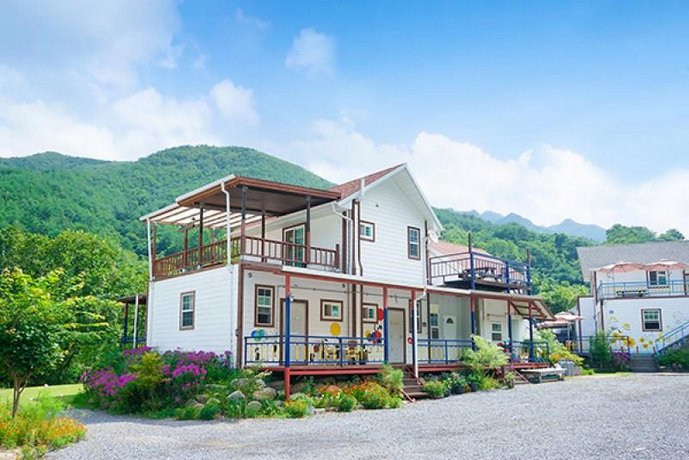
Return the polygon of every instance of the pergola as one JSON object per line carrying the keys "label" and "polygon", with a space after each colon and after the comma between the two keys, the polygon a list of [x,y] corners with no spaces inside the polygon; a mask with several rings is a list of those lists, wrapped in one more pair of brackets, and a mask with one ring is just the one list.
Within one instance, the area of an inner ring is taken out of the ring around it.
{"label": "pergola", "polygon": [[149,264],[151,275],[153,275],[153,263],[156,259],[156,231],[158,225],[177,226],[185,230],[185,244],[184,251],[188,251],[187,231],[192,228],[198,228],[198,243],[199,255],[204,245],[204,229],[226,229],[226,255],[229,261],[231,254],[231,234],[233,228],[240,227],[240,245],[242,253],[245,246],[246,230],[247,225],[261,223],[261,239],[265,239],[265,226],[267,218],[283,216],[302,210],[306,210],[305,225],[305,244],[307,251],[310,246],[311,208],[340,199],[339,192],[304,187],[245,177],[230,175],[179,197],[170,205],[141,217],[140,221],[146,221],[148,236]]}

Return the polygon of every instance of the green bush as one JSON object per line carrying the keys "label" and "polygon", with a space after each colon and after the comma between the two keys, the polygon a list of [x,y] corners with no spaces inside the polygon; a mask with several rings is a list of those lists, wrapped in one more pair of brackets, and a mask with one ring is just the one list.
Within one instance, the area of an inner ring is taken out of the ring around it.
{"label": "green bush", "polygon": [[338,412],[351,412],[357,404],[357,400],[352,396],[348,395],[344,393],[340,393],[334,401],[334,405]]}
{"label": "green bush", "polygon": [[685,348],[680,348],[676,349],[672,349],[664,352],[660,354],[658,360],[660,365],[673,368],[677,368],[685,370],[689,370],[689,349]]}
{"label": "green bush", "polygon": [[456,372],[452,372],[444,381],[446,386],[450,389],[451,393],[456,394],[460,394],[464,392],[466,387],[468,383],[465,377]]}
{"label": "green bush", "polygon": [[221,409],[218,404],[208,403],[199,411],[198,418],[202,420],[211,420],[215,419],[218,414],[220,413]]}
{"label": "green bush", "polygon": [[425,383],[423,387],[423,391],[429,394],[430,398],[437,399],[442,398],[446,396],[448,388],[444,382],[439,380],[430,380]]}
{"label": "green bush", "polygon": [[538,341],[545,341],[548,345],[549,354],[548,359],[551,364],[554,364],[560,361],[565,360],[572,361],[576,366],[581,366],[584,362],[583,358],[571,352],[564,344],[557,340],[556,334],[549,330],[544,329],[537,332],[535,340]]}
{"label": "green bush", "polygon": [[613,366],[613,357],[610,342],[608,338],[604,332],[600,331],[594,336],[590,338],[590,354],[591,364],[598,369],[611,369]]}
{"label": "green bush", "polygon": [[187,407],[182,407],[175,410],[175,417],[179,420],[196,420],[200,418],[200,410],[193,406],[185,406]]}
{"label": "green bush", "polygon": [[403,379],[405,375],[401,369],[396,369],[389,365],[384,365],[381,370],[378,376],[378,380],[380,383],[390,394],[397,395],[401,394],[404,387]]}
{"label": "green bush", "polygon": [[508,362],[508,358],[503,349],[492,343],[480,336],[472,336],[475,346],[475,350],[471,349],[465,350],[462,361],[474,371],[494,370],[506,365]]}
{"label": "green bush", "polygon": [[289,418],[301,418],[305,417],[308,413],[309,409],[309,404],[304,400],[296,399],[298,400],[292,400],[285,402],[284,406],[284,410],[286,414]]}

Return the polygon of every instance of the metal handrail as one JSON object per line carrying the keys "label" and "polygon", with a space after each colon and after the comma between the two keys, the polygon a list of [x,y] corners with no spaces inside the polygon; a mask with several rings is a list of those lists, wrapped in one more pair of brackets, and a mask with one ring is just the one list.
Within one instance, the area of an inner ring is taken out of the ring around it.
{"label": "metal handrail", "polygon": [[[419,354],[419,362],[428,363],[443,363],[447,364],[461,362],[461,352],[466,349],[471,349],[473,344],[472,339],[439,339],[417,338]],[[451,352],[454,352],[455,356],[451,357]]]}
{"label": "metal handrail", "polygon": [[[673,329],[667,333],[663,335],[656,340],[656,347],[657,353],[662,353],[675,344],[685,339],[689,336],[689,321],[688,321]],[[669,337],[673,337],[677,335],[677,338],[672,340],[668,340]]]}
{"label": "metal handrail", "polygon": [[689,280],[669,280],[664,284],[652,284],[647,281],[635,281],[603,282],[599,283],[597,288],[598,297],[602,299],[634,297],[671,296],[685,296],[689,295]]}

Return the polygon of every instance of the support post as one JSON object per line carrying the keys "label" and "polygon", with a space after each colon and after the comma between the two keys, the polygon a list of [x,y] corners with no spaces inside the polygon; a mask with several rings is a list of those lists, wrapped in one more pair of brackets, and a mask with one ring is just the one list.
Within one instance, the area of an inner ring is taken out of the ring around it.
{"label": "support post", "polygon": [[529,302],[529,335],[530,339],[529,354],[529,361],[532,362],[534,358],[534,354],[533,329],[532,302]]}
{"label": "support post", "polygon": [[134,349],[138,347],[137,340],[138,318],[139,302],[139,294],[137,293],[135,297],[134,315],[133,334],[133,347]]}
{"label": "support post", "polygon": [[506,286],[505,288],[505,292],[510,293],[510,270],[509,261],[505,260],[504,268],[505,272],[505,274],[504,278]]}
{"label": "support post", "polygon": [[311,196],[306,196],[306,212],[305,235],[305,240],[306,252],[304,260],[306,265],[310,264],[311,253],[310,255],[311,245]]}
{"label": "support post", "polygon": [[475,343],[472,337],[477,334],[477,326],[476,322],[477,314],[477,299],[474,294],[470,295],[471,319],[471,336],[472,334],[471,342],[472,350],[475,350]]}
{"label": "support post", "polygon": [[157,257],[157,225],[154,221],[152,228],[153,233],[152,234],[152,249],[151,247],[152,255],[152,259],[155,263],[155,261]]}
{"label": "support post", "polygon": [[265,252],[266,226],[266,214],[265,209],[263,209],[261,215],[261,260],[262,262],[266,262],[267,260]]}
{"label": "support post", "polygon": [[184,239],[183,254],[183,258],[182,265],[183,263],[183,268],[186,272],[189,266],[188,261],[188,254],[189,248],[188,239],[189,227],[185,227],[184,230]]}
{"label": "support post", "polygon": [[418,369],[418,343],[417,339],[418,317],[418,303],[415,298],[415,290],[410,291],[411,296],[412,308],[412,357],[413,373],[415,378],[419,378]]}
{"label": "support post", "polygon": [[470,286],[471,290],[475,290],[475,265],[473,249],[473,236],[470,231],[468,234],[468,246],[470,261]]}
{"label": "support post", "polygon": [[527,255],[526,272],[526,276],[527,294],[530,295],[532,294],[531,273],[531,253],[530,249],[527,249]]}
{"label": "support post", "polygon": [[513,353],[513,338],[512,315],[512,307],[511,302],[507,301],[507,316],[509,344],[510,361],[512,361]]}
{"label": "support post", "polygon": [[240,252],[241,256],[244,256],[246,252],[246,216],[247,200],[248,186],[242,186],[241,193],[241,213],[240,236]]}
{"label": "support post", "polygon": [[197,263],[199,268],[203,266],[203,253],[202,255],[203,247],[203,239],[204,217],[204,204],[200,202],[200,212],[199,225],[198,242],[198,246]]}
{"label": "support post", "polygon": [[289,400],[290,394],[290,389],[291,345],[291,305],[292,301],[291,282],[291,275],[285,275],[285,323],[284,325],[285,349],[284,353],[285,361],[284,365],[285,369],[284,373],[285,383],[285,396],[286,400]]}
{"label": "support post", "polygon": [[147,239],[148,259],[149,281],[154,281],[154,274],[153,270],[154,266],[154,262],[152,254],[152,247],[151,228],[151,224],[150,219],[146,219],[147,229]]}
{"label": "support post", "polygon": [[383,341],[384,347],[384,361],[387,365],[390,361],[389,350],[389,321],[388,298],[388,288],[383,286],[383,297],[384,319],[384,337]]}

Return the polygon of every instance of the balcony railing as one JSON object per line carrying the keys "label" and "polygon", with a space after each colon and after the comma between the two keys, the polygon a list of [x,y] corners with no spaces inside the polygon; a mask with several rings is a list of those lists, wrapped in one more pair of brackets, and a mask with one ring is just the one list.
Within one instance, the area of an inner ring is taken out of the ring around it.
{"label": "balcony railing", "polygon": [[654,285],[644,281],[638,282],[614,282],[610,283],[606,282],[600,283],[597,289],[597,294],[599,299],[623,298],[658,297],[673,296],[685,296],[689,295],[689,280],[669,280],[666,284]]}
{"label": "balcony railing", "polygon": [[[242,237],[235,237],[231,239],[231,263],[237,262],[241,256],[250,261],[271,263],[321,269],[335,271],[339,270],[339,248],[337,244],[334,250],[298,244],[246,236],[242,242]],[[227,240],[222,240],[202,246],[199,257],[199,247],[193,248],[167,256],[155,259],[153,263],[153,275],[154,279],[166,278],[210,267],[222,265],[227,262]]]}
{"label": "balcony railing", "polygon": [[472,348],[472,339],[459,339],[455,340],[449,339],[428,339],[418,338],[418,357],[419,363],[426,364],[450,364],[459,363],[462,359],[464,351]]}
{"label": "balcony railing", "polygon": [[482,253],[470,252],[437,256],[429,259],[429,269],[431,281],[439,280],[445,283],[449,282],[464,281],[468,283],[485,282],[515,288],[529,288],[531,283],[528,265],[522,262],[508,260]]}
{"label": "balcony railing", "polygon": [[[355,337],[346,337],[290,335],[289,365],[322,365],[345,366],[375,364],[382,364],[384,360],[384,339],[380,338],[373,340],[369,338]],[[270,336],[249,336],[244,338],[244,364],[249,365],[285,365],[286,340],[284,336],[274,335]]]}

